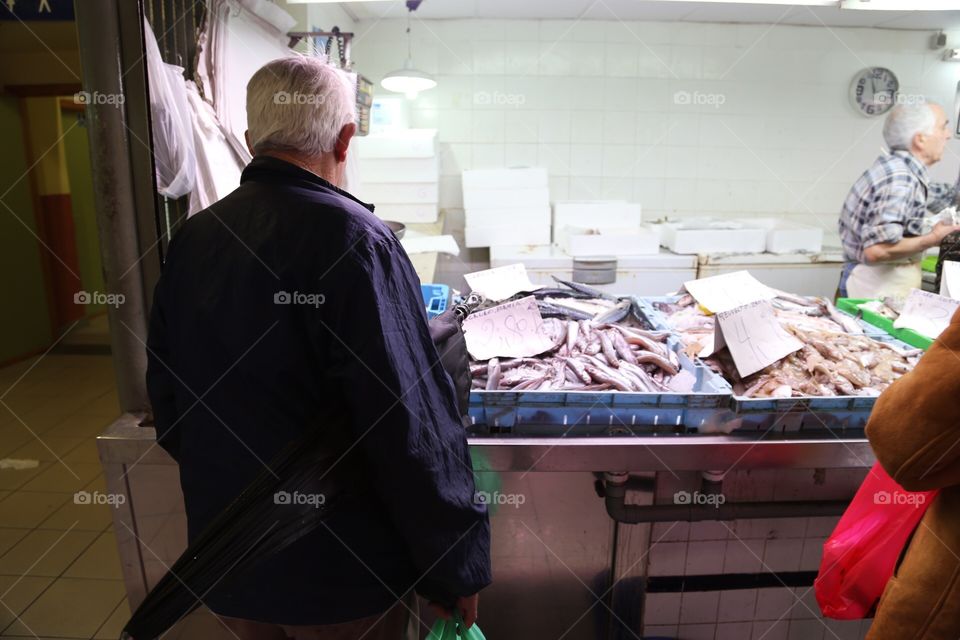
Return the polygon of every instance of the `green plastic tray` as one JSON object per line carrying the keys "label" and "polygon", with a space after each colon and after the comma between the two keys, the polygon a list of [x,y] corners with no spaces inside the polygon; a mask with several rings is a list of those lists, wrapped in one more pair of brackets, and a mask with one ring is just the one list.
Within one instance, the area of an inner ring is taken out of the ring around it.
{"label": "green plastic tray", "polygon": [[921,267],[923,271],[930,272],[936,272],[936,267],[938,260],[938,256],[925,256],[921,262]]}
{"label": "green plastic tray", "polygon": [[857,305],[872,301],[869,299],[839,298],[836,305],[839,309],[856,316],[860,317],[865,321],[884,330],[890,335],[913,347],[926,350],[934,340],[911,329],[898,329],[893,326],[893,321],[883,316],[867,310],[861,309]]}

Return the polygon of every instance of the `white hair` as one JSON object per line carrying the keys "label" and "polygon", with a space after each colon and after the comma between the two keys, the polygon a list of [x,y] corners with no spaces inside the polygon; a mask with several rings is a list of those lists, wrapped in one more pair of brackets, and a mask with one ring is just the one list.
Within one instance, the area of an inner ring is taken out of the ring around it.
{"label": "white hair", "polygon": [[312,157],[332,151],[342,128],[347,124],[355,121],[356,101],[354,90],[346,74],[319,58],[297,55],[271,61],[259,69],[251,78],[247,85],[247,125],[250,144],[255,154],[270,150],[296,152]]}
{"label": "white hair", "polygon": [[919,134],[933,134],[936,126],[936,117],[932,103],[921,102],[916,104],[899,104],[892,109],[886,118],[883,129],[883,137],[890,150],[910,150],[915,136]]}

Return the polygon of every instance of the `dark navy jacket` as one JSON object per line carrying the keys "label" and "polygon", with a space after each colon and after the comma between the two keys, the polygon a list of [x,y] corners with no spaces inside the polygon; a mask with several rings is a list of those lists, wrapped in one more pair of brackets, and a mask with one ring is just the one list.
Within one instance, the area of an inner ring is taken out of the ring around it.
{"label": "dark navy jacket", "polygon": [[490,582],[489,525],[485,508],[475,503],[471,462],[452,387],[429,335],[417,277],[399,242],[368,206],[313,174],[281,160],[259,155],[245,168],[239,189],[186,221],[171,243],[162,276],[156,288],[149,331],[147,380],[159,442],[178,461],[191,541],[259,473],[280,449],[307,429],[333,429],[329,415],[344,414],[350,428],[330,436],[345,450],[339,466],[352,472],[349,498],[338,503],[326,525],[242,576],[225,580],[202,599],[215,613],[282,624],[329,624],[381,613],[414,584],[420,594],[451,603],[455,596],[474,594]]}

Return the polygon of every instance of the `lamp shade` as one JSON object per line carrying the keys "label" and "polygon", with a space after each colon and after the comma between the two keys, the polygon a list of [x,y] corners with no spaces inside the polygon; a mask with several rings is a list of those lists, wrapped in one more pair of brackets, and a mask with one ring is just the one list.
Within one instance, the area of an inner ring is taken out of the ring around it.
{"label": "lamp shade", "polygon": [[408,98],[415,98],[418,93],[435,87],[438,83],[430,74],[413,68],[412,61],[408,59],[403,68],[387,73],[381,81],[381,86],[388,91],[406,94]]}

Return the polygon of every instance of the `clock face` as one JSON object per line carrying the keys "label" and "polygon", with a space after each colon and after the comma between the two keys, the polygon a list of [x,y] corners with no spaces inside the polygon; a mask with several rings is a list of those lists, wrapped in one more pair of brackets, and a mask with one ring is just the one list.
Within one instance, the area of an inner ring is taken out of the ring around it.
{"label": "clock face", "polygon": [[875,67],[862,70],[854,77],[850,90],[850,96],[851,102],[856,110],[866,116],[877,116],[885,113],[891,109],[896,103],[899,86],[899,82],[896,76],[891,70],[881,67]]}

